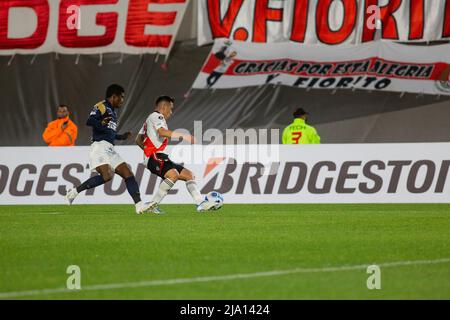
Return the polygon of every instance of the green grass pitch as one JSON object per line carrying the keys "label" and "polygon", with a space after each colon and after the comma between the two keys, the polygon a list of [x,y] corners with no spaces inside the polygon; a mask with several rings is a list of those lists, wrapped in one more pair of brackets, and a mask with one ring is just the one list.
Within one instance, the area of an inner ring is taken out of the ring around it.
{"label": "green grass pitch", "polygon": [[[392,204],[350,205],[236,205],[226,204],[219,212],[197,213],[192,205],[162,205],[165,215],[136,215],[132,205],[20,206],[0,206],[0,299],[450,299],[450,205],[426,204],[396,205]],[[81,290],[65,292],[67,277],[66,269],[71,264],[81,268]],[[379,264],[381,269],[381,290],[368,290],[367,285],[368,274],[365,265]],[[391,261],[399,264],[386,266]]]}

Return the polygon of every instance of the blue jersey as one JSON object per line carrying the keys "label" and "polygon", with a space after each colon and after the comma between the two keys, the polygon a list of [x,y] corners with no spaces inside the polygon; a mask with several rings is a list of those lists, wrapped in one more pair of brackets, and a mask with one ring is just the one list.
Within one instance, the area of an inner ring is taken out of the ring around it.
{"label": "blue jersey", "polygon": [[[92,135],[92,142],[104,140],[114,145],[114,140],[124,140],[124,136],[117,134],[117,114],[114,109],[106,99],[96,104],[91,112],[86,124],[92,127],[93,132]],[[107,124],[102,124],[102,121],[106,118],[112,118]]]}

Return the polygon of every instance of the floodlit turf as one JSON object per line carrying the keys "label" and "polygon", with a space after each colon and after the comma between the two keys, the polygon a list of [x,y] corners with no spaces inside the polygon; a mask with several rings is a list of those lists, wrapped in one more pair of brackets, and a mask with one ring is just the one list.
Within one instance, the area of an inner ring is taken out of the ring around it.
{"label": "floodlit turf", "polygon": [[[78,265],[81,269],[81,286],[87,289],[76,292],[33,292],[29,295],[8,297],[14,299],[418,299],[450,299],[450,260],[443,263],[381,267],[381,290],[368,290],[366,284],[368,275],[364,267],[358,269],[328,270],[323,268],[422,260],[450,259],[450,205],[228,205],[216,213],[197,213],[192,205],[163,205],[166,215],[136,215],[132,205],[36,206],[0,206],[0,295],[9,292],[65,288],[68,275],[65,271],[69,265]],[[313,267],[316,272],[306,272],[238,278],[234,275],[288,270]],[[230,274],[230,279],[217,278],[196,282],[191,279],[203,277],[219,277]],[[185,278],[187,282],[169,283],[164,280]],[[96,289],[92,285],[118,285]],[[153,280],[163,280],[160,284]]]}

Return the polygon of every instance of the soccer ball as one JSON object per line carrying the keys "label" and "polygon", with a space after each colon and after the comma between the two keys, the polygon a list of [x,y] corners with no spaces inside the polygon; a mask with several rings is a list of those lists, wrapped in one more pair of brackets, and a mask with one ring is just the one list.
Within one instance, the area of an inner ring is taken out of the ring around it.
{"label": "soccer ball", "polygon": [[221,208],[223,204],[223,195],[216,191],[211,191],[213,192],[209,192],[206,196],[206,200],[210,203],[212,204],[213,202],[214,206],[212,208],[213,210],[217,210]]}

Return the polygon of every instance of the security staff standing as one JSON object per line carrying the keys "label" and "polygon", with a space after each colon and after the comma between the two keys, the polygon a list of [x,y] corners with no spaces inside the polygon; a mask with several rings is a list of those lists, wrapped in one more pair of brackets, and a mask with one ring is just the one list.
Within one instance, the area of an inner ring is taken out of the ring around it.
{"label": "security staff standing", "polygon": [[70,112],[69,114],[68,106],[64,105],[60,105],[57,109],[57,119],[49,123],[48,124],[42,136],[44,141],[49,146],[74,146],[77,138],[78,129],[74,122],[69,118]]}
{"label": "security staff standing", "polygon": [[284,129],[282,139],[282,144],[320,144],[320,137],[317,133],[316,129],[310,125],[306,124],[307,116],[310,114],[302,108],[299,108],[293,112],[294,121]]}

